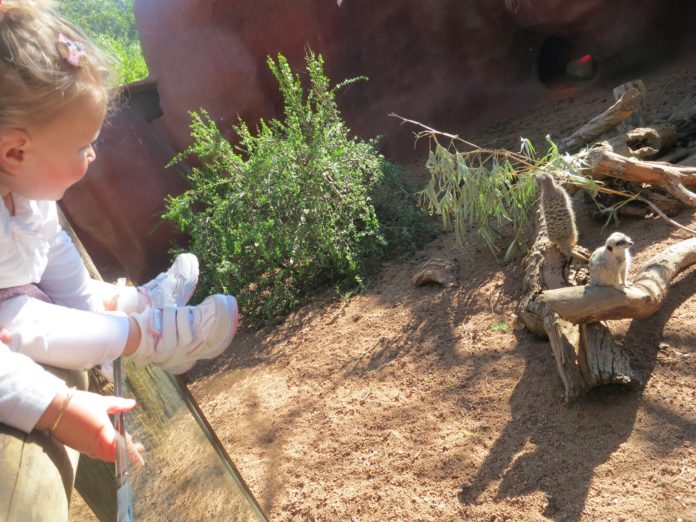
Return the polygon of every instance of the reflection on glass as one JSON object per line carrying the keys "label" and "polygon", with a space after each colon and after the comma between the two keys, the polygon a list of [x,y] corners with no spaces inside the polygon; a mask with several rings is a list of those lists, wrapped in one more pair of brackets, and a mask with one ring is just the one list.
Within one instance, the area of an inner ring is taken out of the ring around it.
{"label": "reflection on glass", "polygon": [[139,368],[127,361],[122,361],[125,378],[125,396],[135,398],[138,407],[126,415],[126,427],[135,440],[142,442],[146,449],[145,466],[140,468],[131,466],[129,470],[134,520],[207,520],[266,521],[256,502],[193,402],[189,393],[172,377],[156,367]]}

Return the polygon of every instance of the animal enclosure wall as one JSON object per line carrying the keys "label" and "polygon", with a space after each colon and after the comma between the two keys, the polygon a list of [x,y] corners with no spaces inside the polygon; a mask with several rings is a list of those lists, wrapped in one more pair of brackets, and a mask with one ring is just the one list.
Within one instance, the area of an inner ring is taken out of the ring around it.
{"label": "animal enclosure wall", "polygon": [[365,138],[381,135],[384,152],[392,161],[406,163],[418,158],[411,133],[388,114],[397,113],[440,129],[462,134],[524,112],[555,90],[554,95],[572,96],[572,88],[580,88],[567,64],[590,55],[591,67],[581,81],[617,83],[632,72],[691,49],[690,33],[684,26],[696,11],[696,5],[686,0],[592,0],[570,3],[560,0],[408,0],[375,4],[372,0],[294,0],[241,0],[234,2],[206,0],[139,0],[135,4],[137,22],[151,78],[137,85],[127,86],[125,101],[104,129],[99,142],[99,156],[87,177],[67,193],[62,206],[104,274],[125,273],[133,280],[144,280],[167,265],[169,243],[176,236],[172,227],[158,223],[165,194],[181,192],[186,186],[175,170],[163,166],[189,143],[189,111],[205,108],[231,139],[231,126],[241,118],[253,125],[258,119],[279,116],[282,110],[276,84],[265,63],[267,56],[283,53],[299,71],[308,47],[324,55],[329,77],[336,82],[365,74],[370,80],[354,85],[340,96],[338,102],[352,131]]}

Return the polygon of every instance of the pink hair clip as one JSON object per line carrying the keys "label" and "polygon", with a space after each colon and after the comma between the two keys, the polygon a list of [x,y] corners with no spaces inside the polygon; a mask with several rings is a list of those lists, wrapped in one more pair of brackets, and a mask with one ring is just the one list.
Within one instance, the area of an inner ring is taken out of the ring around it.
{"label": "pink hair clip", "polygon": [[70,39],[62,33],[59,33],[58,40],[58,48],[60,55],[70,63],[73,67],[81,67],[84,63],[87,57],[84,44]]}

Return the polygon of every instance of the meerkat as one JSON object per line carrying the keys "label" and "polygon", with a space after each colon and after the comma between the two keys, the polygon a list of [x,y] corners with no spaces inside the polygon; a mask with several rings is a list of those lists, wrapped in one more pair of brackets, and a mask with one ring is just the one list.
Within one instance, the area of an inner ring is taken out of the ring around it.
{"label": "meerkat", "polygon": [[590,257],[589,264],[589,270],[590,280],[589,285],[594,286],[611,286],[616,288],[620,288],[630,286],[627,277],[631,259],[630,253],[628,249],[634,244],[630,238],[621,232],[613,232],[606,241],[605,245],[595,250]]}
{"label": "meerkat", "polygon": [[578,235],[572,203],[568,194],[554,179],[550,174],[541,172],[535,176],[535,180],[541,189],[541,204],[543,219],[549,241],[560,249],[567,258],[575,257],[587,262],[589,258],[576,250]]}

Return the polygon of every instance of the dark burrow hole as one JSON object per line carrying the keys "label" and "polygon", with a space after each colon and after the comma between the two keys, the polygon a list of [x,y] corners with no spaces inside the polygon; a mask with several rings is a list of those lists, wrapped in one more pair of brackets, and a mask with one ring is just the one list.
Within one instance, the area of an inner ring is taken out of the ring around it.
{"label": "dark burrow hole", "polygon": [[549,36],[544,40],[539,49],[537,60],[537,68],[539,80],[547,87],[552,88],[562,87],[571,84],[590,81],[596,77],[598,69],[598,64],[595,58],[587,51],[579,48],[575,43],[567,39],[556,36]]}

